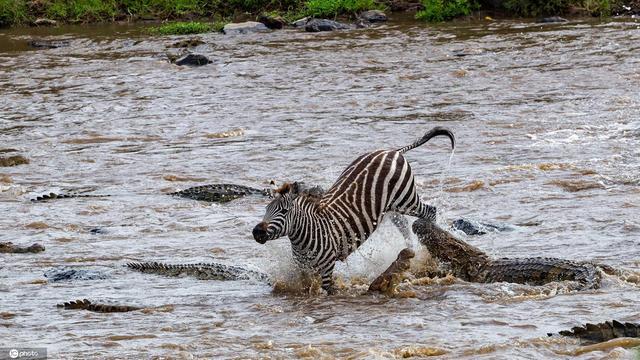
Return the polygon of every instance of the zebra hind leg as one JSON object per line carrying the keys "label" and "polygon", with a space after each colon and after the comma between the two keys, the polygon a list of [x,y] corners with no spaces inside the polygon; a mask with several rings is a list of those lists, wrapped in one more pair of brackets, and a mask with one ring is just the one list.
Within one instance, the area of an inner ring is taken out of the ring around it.
{"label": "zebra hind leg", "polygon": [[408,221],[405,216],[396,212],[390,213],[392,222],[401,233],[405,241],[406,247],[412,249],[413,247],[413,242],[411,237],[411,233]]}
{"label": "zebra hind leg", "polygon": [[406,209],[401,210],[397,210],[399,213],[424,219],[428,220],[429,222],[436,223],[436,214],[437,210],[436,207],[429,205],[424,203],[418,199],[416,199],[416,206]]}

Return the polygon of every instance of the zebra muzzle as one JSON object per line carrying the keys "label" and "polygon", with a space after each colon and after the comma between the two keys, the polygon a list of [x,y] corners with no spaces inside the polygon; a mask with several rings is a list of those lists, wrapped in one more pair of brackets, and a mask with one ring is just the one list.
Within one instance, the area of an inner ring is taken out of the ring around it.
{"label": "zebra muzzle", "polygon": [[262,222],[257,225],[254,228],[252,232],[254,238],[258,243],[263,244],[267,241],[269,236],[267,230],[268,224],[264,222]]}

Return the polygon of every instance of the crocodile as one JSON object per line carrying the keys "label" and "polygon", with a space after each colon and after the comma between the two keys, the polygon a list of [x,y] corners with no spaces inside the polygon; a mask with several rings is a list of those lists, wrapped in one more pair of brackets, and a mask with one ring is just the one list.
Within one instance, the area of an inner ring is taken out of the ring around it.
{"label": "crocodile", "polygon": [[166,264],[158,262],[135,262],[125,264],[129,268],[140,272],[168,276],[181,276],[185,275],[192,276],[200,280],[256,280],[271,285],[272,283],[270,278],[267,274],[237,266],[215,263],[179,264]]}
{"label": "crocodile", "polygon": [[380,292],[389,295],[393,295],[396,291],[397,286],[404,278],[404,274],[410,267],[410,260],[415,257],[415,252],[408,248],[404,248],[398,255],[396,260],[379,276],[371,283],[368,289],[369,292]]}
{"label": "crocodile", "polygon": [[[560,335],[564,336],[577,338],[589,343],[596,343],[608,341],[615,338],[627,337],[640,338],[640,324],[627,322],[623,323],[615,320],[596,324],[588,323],[583,326],[576,326],[569,330],[564,330],[559,332]],[[553,336],[553,333],[548,333],[547,336]]]}
{"label": "crocodile", "polygon": [[36,243],[31,245],[27,247],[15,245],[11,242],[2,242],[0,245],[0,253],[37,253],[45,251],[45,247],[40,244]]}
{"label": "crocodile", "polygon": [[127,312],[141,310],[145,308],[125,305],[112,305],[106,304],[94,303],[86,299],[82,300],[78,300],[62,303],[64,304],[57,304],[57,307],[62,309],[73,310],[77,309],[84,310],[101,313],[106,313]]}
{"label": "crocodile", "polygon": [[415,221],[412,228],[419,240],[439,262],[448,263],[450,272],[455,276],[465,281],[485,283],[498,282],[507,282],[534,285],[543,285],[547,283],[559,281],[573,281],[578,283],[580,289],[591,289],[600,287],[601,275],[599,269],[607,273],[615,271],[608,266],[549,257],[505,258],[493,259],[479,249],[456,238],[436,225],[425,220],[420,219]]}
{"label": "crocodile", "polygon": [[[169,193],[169,195],[196,200],[211,202],[218,202],[222,203],[231,201],[244,196],[251,195],[256,195],[271,196],[272,189],[258,189],[246,186],[234,184],[211,184],[192,187],[180,191]],[[31,199],[32,202],[44,202],[56,199],[83,198],[104,198],[112,195],[102,194],[54,193],[52,192],[48,194],[41,195]]]}

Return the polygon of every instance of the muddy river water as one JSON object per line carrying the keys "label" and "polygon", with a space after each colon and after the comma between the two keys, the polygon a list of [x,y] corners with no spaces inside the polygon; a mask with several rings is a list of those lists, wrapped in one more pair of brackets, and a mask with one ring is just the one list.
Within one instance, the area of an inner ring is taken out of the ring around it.
{"label": "muddy river water", "polygon": [[[540,287],[508,284],[472,284],[454,280],[413,286],[415,297],[397,298],[366,294],[366,283],[382,271],[405,245],[400,233],[387,221],[362,248],[337,267],[340,289],[336,296],[274,293],[271,286],[249,281],[227,282],[165,277],[132,272],[123,266],[127,261],[202,262],[212,261],[250,266],[284,280],[293,271],[287,238],[261,245],[252,240],[251,229],[262,217],[267,199],[252,196],[221,205],[170,197],[164,193],[200,184],[228,182],[267,188],[269,181],[298,180],[327,187],[357,155],[371,150],[405,146],[434,125],[452,128],[459,142],[452,158],[446,141],[441,138],[407,154],[424,201],[437,205],[442,226],[462,217],[497,223],[522,224],[513,231],[462,238],[495,256],[552,256],[578,260],[592,259],[617,267],[640,271],[640,20],[627,18],[542,25],[524,21],[461,22],[434,26],[399,19],[374,28],[314,35],[294,30],[240,36],[198,35],[205,43],[194,50],[209,57],[214,63],[200,68],[177,67],[165,59],[170,45],[187,37],[149,37],[142,26],[122,25],[0,30],[0,149],[13,149],[30,160],[30,164],[0,168],[0,240],[25,245],[40,242],[47,250],[39,254],[0,254],[0,346],[46,347],[51,358],[386,358],[440,354],[445,358],[637,358],[639,349],[617,347],[577,355],[580,344],[574,339],[548,338],[546,334],[582,323],[610,320],[640,321],[640,286],[606,275],[601,289],[576,292],[559,283]],[[55,304],[79,298],[150,307],[151,311],[111,314],[59,310]],[[52,282],[43,273],[61,266],[104,273],[105,279]],[[114,196],[96,199],[68,199],[32,204],[29,198],[52,191],[90,191]],[[67,47],[35,50],[25,44],[35,38],[69,42]]]}

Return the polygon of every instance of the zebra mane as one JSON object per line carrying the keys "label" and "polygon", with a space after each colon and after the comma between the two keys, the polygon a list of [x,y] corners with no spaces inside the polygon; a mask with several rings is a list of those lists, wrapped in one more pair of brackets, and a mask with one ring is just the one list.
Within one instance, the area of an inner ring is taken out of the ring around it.
{"label": "zebra mane", "polygon": [[274,191],[283,195],[290,192],[299,196],[304,196],[310,199],[310,200],[319,201],[325,193],[323,189],[319,186],[308,187],[302,182],[292,182],[294,183],[287,182]]}

